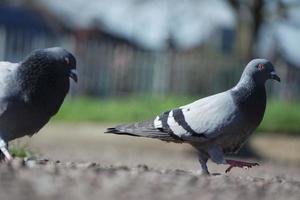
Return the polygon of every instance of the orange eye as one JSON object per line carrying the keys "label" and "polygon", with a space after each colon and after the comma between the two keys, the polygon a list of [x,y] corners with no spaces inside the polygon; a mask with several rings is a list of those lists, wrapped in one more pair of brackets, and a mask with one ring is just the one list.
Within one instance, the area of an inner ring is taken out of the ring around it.
{"label": "orange eye", "polygon": [[67,65],[69,65],[70,61],[69,62],[69,58],[65,57],[65,59],[64,59]]}
{"label": "orange eye", "polygon": [[264,64],[259,64],[258,67],[259,70],[263,70],[265,68]]}

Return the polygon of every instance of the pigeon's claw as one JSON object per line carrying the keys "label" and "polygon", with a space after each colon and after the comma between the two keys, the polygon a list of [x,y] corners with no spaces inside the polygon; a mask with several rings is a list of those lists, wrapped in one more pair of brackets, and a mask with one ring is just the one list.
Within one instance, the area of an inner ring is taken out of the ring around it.
{"label": "pigeon's claw", "polygon": [[254,166],[259,166],[259,164],[257,163],[253,163],[240,161],[234,160],[226,160],[227,164],[231,165],[226,169],[225,173],[228,173],[231,169],[235,167],[244,168],[252,168]]}

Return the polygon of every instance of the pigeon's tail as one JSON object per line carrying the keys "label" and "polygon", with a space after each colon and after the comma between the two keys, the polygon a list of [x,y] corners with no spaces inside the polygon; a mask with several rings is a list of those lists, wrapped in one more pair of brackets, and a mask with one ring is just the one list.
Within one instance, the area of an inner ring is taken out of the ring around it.
{"label": "pigeon's tail", "polygon": [[149,120],[149,121],[138,122],[136,123],[123,125],[119,125],[115,127],[111,128],[108,128],[105,133],[111,133],[121,135],[126,135],[140,137],[145,137],[159,139],[164,141],[171,142],[181,143],[183,141],[177,140],[179,139],[175,137],[167,132],[163,132],[162,130],[155,128],[153,124],[153,120]]}

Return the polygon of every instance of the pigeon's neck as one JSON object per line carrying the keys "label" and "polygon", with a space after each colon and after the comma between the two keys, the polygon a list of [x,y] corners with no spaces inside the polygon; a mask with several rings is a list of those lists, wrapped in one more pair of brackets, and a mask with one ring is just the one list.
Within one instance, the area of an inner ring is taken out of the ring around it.
{"label": "pigeon's neck", "polygon": [[242,112],[247,120],[253,124],[253,125],[258,126],[262,120],[265,111],[266,103],[266,92],[264,84],[258,84],[250,77],[242,77],[242,78],[236,86],[230,90],[233,98],[236,104]]}
{"label": "pigeon's neck", "polygon": [[44,108],[45,112],[52,115],[56,113],[61,105],[69,89],[69,78],[67,77],[58,76],[55,72],[51,71],[51,67],[47,66],[42,63],[38,64],[34,63],[21,63],[21,65],[18,69],[17,75],[20,86],[23,96],[24,101],[33,104],[37,107],[41,106],[40,107]]}

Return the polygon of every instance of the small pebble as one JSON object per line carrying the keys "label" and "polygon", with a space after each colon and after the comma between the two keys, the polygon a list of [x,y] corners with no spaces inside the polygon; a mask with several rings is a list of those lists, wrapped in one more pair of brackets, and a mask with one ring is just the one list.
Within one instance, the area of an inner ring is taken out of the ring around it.
{"label": "small pebble", "polygon": [[37,161],[33,160],[29,160],[25,162],[25,165],[29,168],[33,168],[37,166]]}

